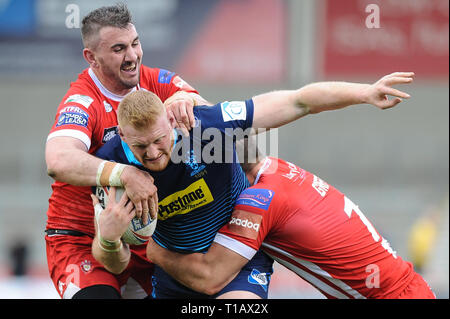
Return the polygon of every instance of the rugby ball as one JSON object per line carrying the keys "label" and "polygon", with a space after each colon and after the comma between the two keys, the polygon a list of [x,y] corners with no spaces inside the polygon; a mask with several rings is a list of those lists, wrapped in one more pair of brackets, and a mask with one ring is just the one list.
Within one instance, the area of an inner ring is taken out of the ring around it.
{"label": "rugby ball", "polygon": [[[149,215],[147,224],[144,225],[140,218],[133,218],[130,223],[125,233],[123,234],[122,239],[125,242],[132,245],[141,245],[146,243],[152,235],[156,227],[157,219],[151,219]],[[104,210],[108,203],[109,186],[97,186],[95,194]],[[118,202],[122,196],[125,190],[124,188],[116,188],[116,202]]]}

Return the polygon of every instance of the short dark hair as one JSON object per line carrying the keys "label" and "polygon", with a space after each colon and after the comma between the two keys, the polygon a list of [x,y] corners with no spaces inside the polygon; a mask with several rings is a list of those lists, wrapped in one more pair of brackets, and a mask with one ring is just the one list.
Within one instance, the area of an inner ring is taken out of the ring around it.
{"label": "short dark hair", "polygon": [[92,11],[87,15],[83,18],[82,22],[81,31],[83,43],[85,47],[90,47],[94,46],[91,40],[92,40],[93,36],[98,34],[101,28],[109,26],[120,28],[127,28],[130,23],[132,23],[132,17],[130,12],[125,4],[121,3],[117,3],[116,5],[112,6],[107,6],[101,7]]}

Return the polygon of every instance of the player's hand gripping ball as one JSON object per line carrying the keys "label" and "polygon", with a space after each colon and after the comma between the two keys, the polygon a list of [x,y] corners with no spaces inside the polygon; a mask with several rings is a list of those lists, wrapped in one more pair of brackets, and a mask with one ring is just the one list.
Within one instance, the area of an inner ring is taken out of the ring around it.
{"label": "player's hand gripping ball", "polygon": [[[153,219],[152,220],[149,214],[147,224],[143,224],[141,219],[136,217],[132,219],[127,229],[121,238],[125,242],[132,245],[139,245],[147,243],[147,242],[152,235],[156,227],[157,222],[157,218]],[[97,186],[95,194],[104,210],[108,203],[109,186]],[[124,188],[116,188],[116,202],[118,202],[122,196],[125,190]]]}

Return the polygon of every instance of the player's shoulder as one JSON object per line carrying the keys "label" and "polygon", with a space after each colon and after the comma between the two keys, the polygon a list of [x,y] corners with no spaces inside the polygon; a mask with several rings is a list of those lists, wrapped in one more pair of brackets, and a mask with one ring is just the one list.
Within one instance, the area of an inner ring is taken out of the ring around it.
{"label": "player's shoulder", "polygon": [[183,91],[197,93],[198,95],[198,91],[188,83],[181,78],[176,72],[164,68],[154,67],[150,67],[143,65],[141,67],[141,77],[140,86],[145,89],[152,91],[156,88],[167,88],[171,90],[172,94],[176,91],[182,90]]}
{"label": "player's shoulder", "polygon": [[71,82],[69,90],[93,91],[95,91],[95,84],[91,77],[89,73],[89,70],[90,69],[86,68],[78,75],[77,79],[73,82]]}
{"label": "player's shoulder", "polygon": [[69,88],[62,100],[60,106],[65,106],[74,105],[81,106],[86,109],[88,109],[93,106],[101,102],[101,97],[95,84],[88,73],[88,69],[85,69],[78,77],[75,81],[71,83]]}
{"label": "player's shoulder", "polygon": [[141,75],[154,76],[158,75],[161,69],[157,67],[150,67],[145,65],[141,65],[141,70],[140,68]]}
{"label": "player's shoulder", "polygon": [[141,86],[145,86],[149,84],[170,84],[174,76],[176,76],[176,73],[166,69],[157,67],[150,67],[145,65],[141,65]]}

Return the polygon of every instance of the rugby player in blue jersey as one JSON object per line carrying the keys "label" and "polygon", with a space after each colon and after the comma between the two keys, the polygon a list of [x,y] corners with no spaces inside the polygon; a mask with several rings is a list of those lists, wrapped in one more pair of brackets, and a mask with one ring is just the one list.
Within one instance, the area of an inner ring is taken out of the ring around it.
{"label": "rugby player in blue jersey", "polygon": [[[159,201],[158,225],[153,236],[154,241],[163,247],[181,253],[206,252],[214,239],[216,232],[229,220],[236,199],[242,190],[250,185],[237,160],[234,143],[226,143],[231,133],[241,130],[278,127],[308,114],[337,109],[356,104],[369,103],[381,109],[391,108],[410,95],[391,87],[395,84],[411,83],[413,74],[397,72],[386,76],[373,84],[334,82],[313,83],[297,90],[276,91],[259,95],[245,101],[221,103],[211,107],[196,106],[193,110],[197,125],[190,131],[189,138],[185,138],[175,130],[175,120],[166,111],[158,97],[151,93],[142,91],[131,93],[120,103],[118,111],[119,133],[96,154],[107,161],[104,165],[107,172],[99,171],[100,179],[108,180],[109,176],[120,170],[116,169],[119,165],[132,165],[151,173],[157,188]],[[129,249],[120,239],[134,213],[134,206],[124,200],[115,202],[112,190],[108,206],[97,221],[102,238],[98,240],[98,232],[92,246],[94,257],[113,273],[121,273],[126,267],[130,257]],[[266,298],[272,270],[272,260],[259,252],[216,297],[229,298]],[[156,298],[202,298],[207,297],[181,285],[156,265],[155,269],[153,293]],[[211,162],[205,158],[214,157],[215,161]],[[110,243],[109,247],[102,246],[105,242]],[[395,96],[391,100],[386,95]],[[222,143],[212,143],[218,140]]]}

